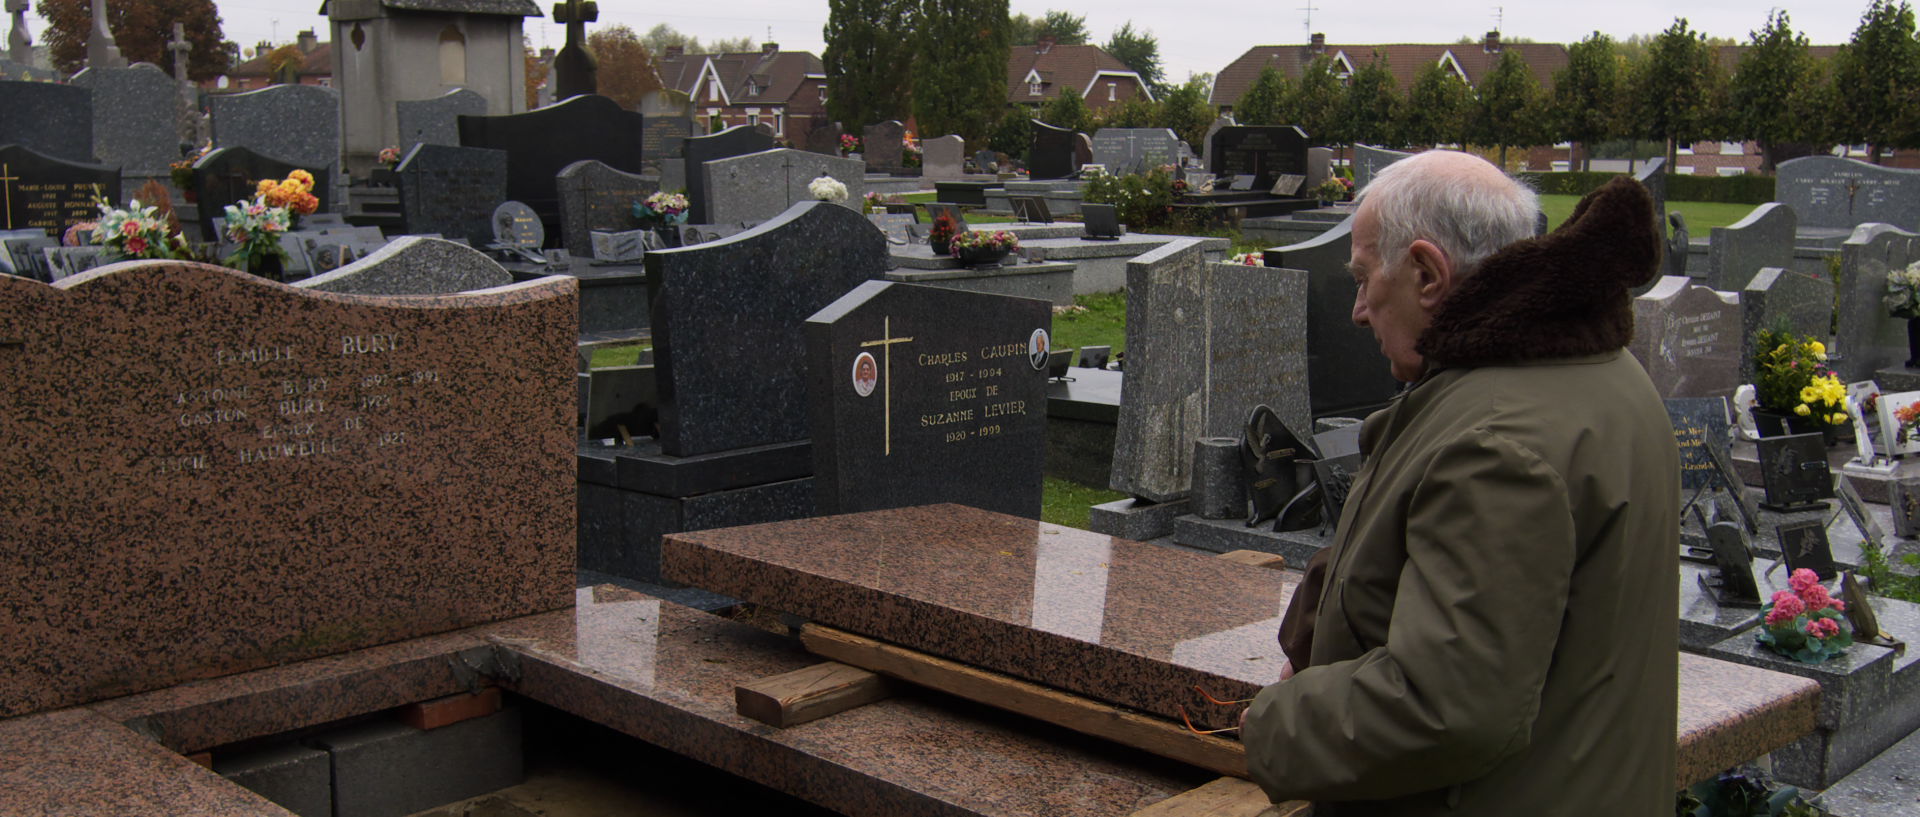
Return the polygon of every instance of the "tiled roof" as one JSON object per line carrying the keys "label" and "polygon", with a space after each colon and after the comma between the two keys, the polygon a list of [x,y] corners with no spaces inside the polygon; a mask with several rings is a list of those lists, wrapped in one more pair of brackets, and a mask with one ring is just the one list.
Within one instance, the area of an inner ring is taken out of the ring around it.
{"label": "tiled roof", "polygon": [[[710,58],[732,105],[743,105],[756,103],[787,104],[809,74],[821,74],[825,72],[821,60],[810,52],[776,51],[771,54],[756,52],[713,54],[691,54],[675,57],[663,57],[657,61],[663,85],[691,95],[700,79],[703,67]],[[696,104],[705,97],[696,97]]]}
{"label": "tiled roof", "polygon": [[[543,16],[539,6],[531,0],[380,0],[380,6],[410,11],[423,11],[537,17]],[[329,3],[323,3],[320,14],[327,15]]]}
{"label": "tiled roof", "polygon": [[[1029,103],[1056,98],[1061,88],[1071,88],[1077,93],[1085,93],[1099,71],[1135,74],[1128,66],[1099,47],[1091,45],[1053,45],[1043,53],[1038,45],[1013,46],[1008,61],[1008,101]],[[1045,84],[1041,97],[1030,96],[1027,76],[1037,70]]]}
{"label": "tiled roof", "polygon": [[[1728,72],[1733,72],[1750,46],[1743,45],[1715,46],[1716,57],[1721,68]],[[1838,45],[1809,45],[1807,54],[1817,61],[1823,62],[1832,58],[1843,47]]]}
{"label": "tiled roof", "polygon": [[1274,45],[1253,47],[1221,71],[1216,79],[1211,100],[1215,106],[1233,106],[1253,83],[1264,68],[1271,65],[1290,79],[1298,79],[1312,59],[1322,53],[1330,59],[1342,56],[1355,71],[1371,61],[1376,51],[1382,56],[1402,92],[1411,85],[1420,70],[1430,64],[1439,63],[1450,54],[1470,83],[1475,83],[1493,68],[1503,52],[1517,52],[1543,87],[1550,87],[1553,74],[1568,63],[1568,52],[1564,45],[1535,43],[1501,43],[1499,53],[1489,53],[1482,42],[1463,44],[1389,44],[1355,45],[1328,44],[1317,54],[1310,45]]}

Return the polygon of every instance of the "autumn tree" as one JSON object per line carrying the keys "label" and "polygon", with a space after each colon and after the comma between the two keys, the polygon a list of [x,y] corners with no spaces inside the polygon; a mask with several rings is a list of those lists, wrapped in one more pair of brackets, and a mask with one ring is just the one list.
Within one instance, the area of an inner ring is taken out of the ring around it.
{"label": "autumn tree", "polygon": [[[193,45],[188,57],[188,76],[195,80],[209,80],[228,72],[230,63],[219,16],[213,0],[117,0],[107,7],[107,24],[122,55],[130,62],[150,62],[171,73],[174,55],[165,48],[172,35],[172,23],[182,22],[187,39]],[[48,23],[44,35],[55,69],[74,74],[84,66],[92,17],[90,0],[39,0],[36,11]]]}
{"label": "autumn tree", "polygon": [[598,28],[587,35],[587,45],[599,64],[596,76],[598,94],[608,97],[625,109],[635,110],[644,94],[663,88],[654,56],[634,31],[626,25],[616,24]]}
{"label": "autumn tree", "polygon": [[650,54],[664,55],[669,47],[679,47],[687,54],[743,53],[757,51],[754,40],[751,36],[716,39],[703,44],[698,38],[679,31],[669,24],[661,23],[651,28],[640,38]]}
{"label": "autumn tree", "polygon": [[823,33],[826,45],[822,58],[827,84],[832,91],[826,103],[828,118],[854,130],[882,121],[907,119],[911,112],[911,73],[900,68],[913,62],[916,0],[829,0],[829,17]]}
{"label": "autumn tree", "polygon": [[1590,169],[1592,145],[1613,137],[1617,129],[1613,113],[1621,88],[1619,62],[1612,39],[1597,31],[1568,48],[1569,60],[1567,65],[1555,73],[1551,95],[1552,123],[1557,134],[1582,145],[1582,170]]}
{"label": "autumn tree", "polygon": [[1116,30],[1102,48],[1140,76],[1144,84],[1156,94],[1162,93],[1163,73],[1157,38],[1145,29],[1136,31],[1129,20]]}
{"label": "autumn tree", "polygon": [[911,67],[913,85],[912,106],[920,134],[958,134],[970,142],[984,138],[1007,102],[1007,67],[1010,53],[1007,0],[921,0],[916,56]]}
{"label": "autumn tree", "polygon": [[532,110],[539,107],[539,89],[548,82],[551,69],[548,61],[541,59],[529,40],[523,34],[524,89],[526,110]]}
{"label": "autumn tree", "polygon": [[1242,95],[1234,108],[1235,120],[1247,125],[1274,125],[1287,124],[1285,112],[1290,91],[1285,75],[1272,65],[1267,65],[1257,76],[1255,80]]}

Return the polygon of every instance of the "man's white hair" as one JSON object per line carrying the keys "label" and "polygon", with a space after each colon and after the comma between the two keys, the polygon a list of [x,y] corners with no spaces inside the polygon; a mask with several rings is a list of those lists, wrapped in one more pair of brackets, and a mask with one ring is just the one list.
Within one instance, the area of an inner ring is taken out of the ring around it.
{"label": "man's white hair", "polygon": [[1395,265],[1415,240],[1425,239],[1437,245],[1454,263],[1457,277],[1470,276],[1483,261],[1504,247],[1533,236],[1539,207],[1537,194],[1525,184],[1488,165],[1481,173],[1454,157],[1469,155],[1443,151],[1429,151],[1399,161],[1381,170],[1356,198],[1357,203],[1372,200],[1379,227],[1377,252],[1385,264]]}

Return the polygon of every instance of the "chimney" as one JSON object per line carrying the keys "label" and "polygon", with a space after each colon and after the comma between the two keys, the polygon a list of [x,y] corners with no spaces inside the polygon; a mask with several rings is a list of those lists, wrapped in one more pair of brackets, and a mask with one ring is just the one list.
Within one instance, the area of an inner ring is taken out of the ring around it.
{"label": "chimney", "polygon": [[1324,33],[1314,33],[1311,35],[1310,52],[1316,54],[1324,54],[1326,51],[1326,43]]}
{"label": "chimney", "polygon": [[297,39],[298,49],[303,53],[310,53],[316,49],[318,44],[317,37],[314,29],[310,28],[299,32]]}
{"label": "chimney", "polygon": [[772,42],[767,42],[761,44],[761,54],[764,56],[770,56],[778,52],[779,48],[778,43]]}
{"label": "chimney", "polygon": [[664,52],[664,58],[675,59],[683,57],[685,52],[685,45],[670,45],[665,47]]}
{"label": "chimney", "polygon": [[1044,36],[1039,38],[1036,43],[1036,54],[1044,54],[1049,53],[1052,47],[1057,43],[1057,39],[1052,36]]}
{"label": "chimney", "polygon": [[1486,33],[1483,47],[1485,52],[1491,54],[1497,54],[1501,52],[1500,31],[1494,30]]}
{"label": "chimney", "polygon": [[545,64],[551,64],[555,56],[555,49],[549,46],[540,49],[539,54],[539,61]]}
{"label": "chimney", "polygon": [[255,49],[256,56],[266,56],[275,48],[266,40],[260,40]]}

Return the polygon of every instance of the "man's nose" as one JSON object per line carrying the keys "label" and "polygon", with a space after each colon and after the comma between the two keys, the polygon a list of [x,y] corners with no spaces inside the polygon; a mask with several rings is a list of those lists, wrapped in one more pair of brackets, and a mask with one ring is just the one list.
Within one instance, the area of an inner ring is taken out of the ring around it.
{"label": "man's nose", "polygon": [[1360,327],[1367,328],[1369,324],[1365,305],[1364,301],[1359,292],[1356,292],[1351,317],[1353,323]]}

